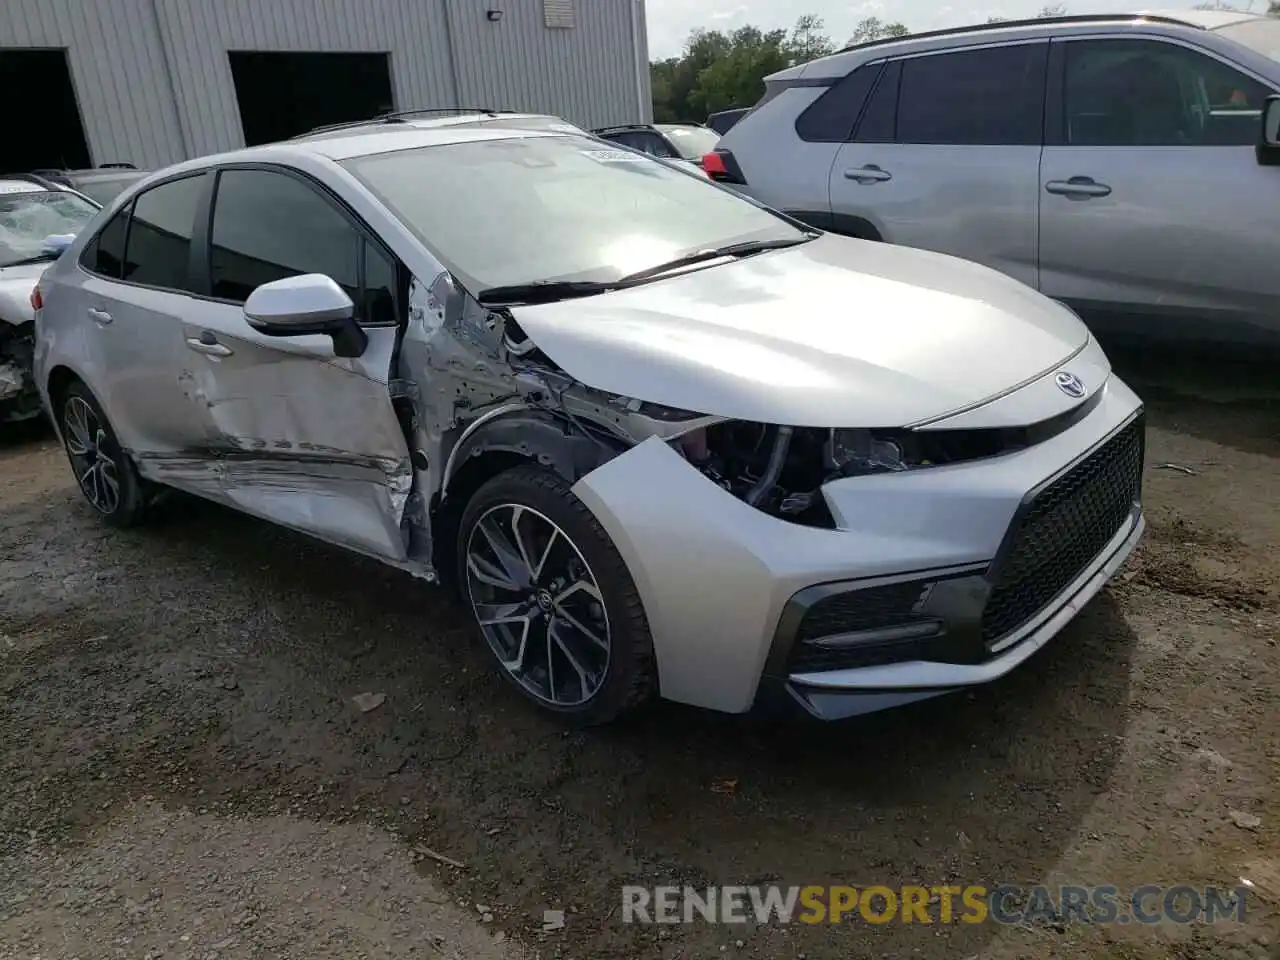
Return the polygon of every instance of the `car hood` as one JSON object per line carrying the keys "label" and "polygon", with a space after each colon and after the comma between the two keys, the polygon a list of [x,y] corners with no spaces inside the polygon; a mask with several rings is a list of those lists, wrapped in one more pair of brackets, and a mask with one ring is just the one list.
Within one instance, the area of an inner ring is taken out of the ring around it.
{"label": "car hood", "polygon": [[30,303],[30,297],[32,290],[45,270],[51,265],[48,261],[35,264],[0,268],[0,322],[6,322],[13,325],[20,325],[31,320],[34,313]]}
{"label": "car hood", "polygon": [[1063,363],[1088,342],[1088,331],[1072,311],[1019,282],[986,267],[945,255],[825,234],[811,242],[592,297],[514,308],[513,316],[539,349],[570,376],[603,391],[709,415],[798,426],[904,426],[964,409],[1005,394]]}

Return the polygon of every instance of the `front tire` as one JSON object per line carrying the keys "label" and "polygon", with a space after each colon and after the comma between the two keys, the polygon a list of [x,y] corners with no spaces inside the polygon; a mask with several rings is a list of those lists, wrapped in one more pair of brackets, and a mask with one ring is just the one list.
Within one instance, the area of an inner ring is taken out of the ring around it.
{"label": "front tire", "polygon": [[142,520],[145,512],[146,500],[143,484],[132,461],[124,452],[97,400],[82,382],[75,381],[68,386],[59,399],[59,426],[65,450],[82,493],[88,502],[105,522],[116,527],[133,526]]}
{"label": "front tire", "polygon": [[656,687],[652,641],[641,599],[623,560],[601,525],[560,476],[538,466],[520,466],[497,475],[478,490],[463,512],[457,544],[458,584],[504,677],[542,710],[577,725],[606,723],[645,701]]}

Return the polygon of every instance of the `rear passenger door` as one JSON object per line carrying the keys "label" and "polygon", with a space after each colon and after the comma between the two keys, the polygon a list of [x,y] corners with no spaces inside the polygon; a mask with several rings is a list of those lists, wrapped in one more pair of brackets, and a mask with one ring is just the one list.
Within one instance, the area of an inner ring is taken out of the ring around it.
{"label": "rear passenger door", "polygon": [[842,146],[829,175],[833,230],[864,236],[869,225],[884,241],[949,253],[993,267],[1030,285],[1037,286],[1037,213],[1048,41],[1031,41],[922,54],[887,61],[859,116],[850,141]]}
{"label": "rear passenger door", "polygon": [[77,291],[87,337],[91,337],[100,372],[92,384],[125,448],[133,453],[144,473],[164,472],[165,479],[181,484],[181,477],[169,474],[200,444],[201,422],[190,398],[191,384],[186,374],[187,360],[182,344],[184,322],[198,301],[193,295],[192,239],[212,178],[204,172],[180,176],[148,188],[114,215],[81,254],[80,265],[86,274]]}
{"label": "rear passenger door", "polygon": [[[393,562],[405,560],[407,543],[400,524],[411,481],[407,444],[391,402],[389,381],[404,301],[403,273],[396,259],[341,201],[306,176],[285,168],[254,166],[219,169],[201,267],[208,294],[185,318],[183,337],[194,388],[205,423],[205,445],[218,465],[224,499],[235,507],[348,548]],[[252,291],[263,283],[311,272],[329,276],[349,294],[369,341],[364,354],[356,358],[336,357],[329,336],[274,337],[248,326],[242,306]]]}

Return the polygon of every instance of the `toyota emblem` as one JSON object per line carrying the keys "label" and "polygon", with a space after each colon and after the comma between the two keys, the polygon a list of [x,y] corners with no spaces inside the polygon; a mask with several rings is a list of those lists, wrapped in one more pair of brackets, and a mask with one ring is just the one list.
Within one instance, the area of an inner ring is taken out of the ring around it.
{"label": "toyota emblem", "polygon": [[1057,374],[1055,380],[1057,385],[1064,393],[1073,398],[1080,398],[1085,395],[1086,389],[1083,382],[1075,374],[1064,371]]}

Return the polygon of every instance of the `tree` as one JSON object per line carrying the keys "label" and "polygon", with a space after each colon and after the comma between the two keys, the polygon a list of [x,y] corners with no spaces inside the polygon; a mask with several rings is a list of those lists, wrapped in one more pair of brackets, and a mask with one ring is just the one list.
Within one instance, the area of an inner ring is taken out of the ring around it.
{"label": "tree", "polygon": [[1280,17],[1280,0],[1271,0],[1268,10],[1268,15],[1273,16]]}
{"label": "tree", "polygon": [[655,119],[659,121],[702,120],[710,113],[729,108],[748,106],[758,100],[763,91],[763,78],[786,67],[827,55],[833,51],[833,44],[825,33],[823,20],[813,15],[800,16],[791,31],[779,30],[764,31],[754,26],[745,26],[730,32],[699,30],[691,32],[679,57],[668,58],[651,64],[651,81]]}
{"label": "tree", "polygon": [[851,46],[882,39],[895,38],[907,36],[911,31],[901,22],[884,23],[880,18],[872,16],[866,18],[859,22],[847,45]]}
{"label": "tree", "polygon": [[834,45],[825,33],[825,23],[821,18],[807,13],[798,18],[786,45],[786,51],[792,63],[802,63],[828,55],[834,51]]}
{"label": "tree", "polygon": [[1037,14],[1037,18],[1053,18],[1065,16],[1067,12],[1066,7],[1062,4],[1050,4],[1041,8],[1040,12]]}
{"label": "tree", "polygon": [[1001,16],[992,16],[987,19],[986,24],[994,24],[1003,22],[1007,22],[1008,18]]}

